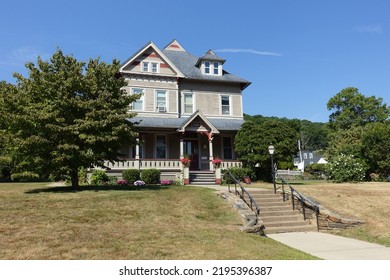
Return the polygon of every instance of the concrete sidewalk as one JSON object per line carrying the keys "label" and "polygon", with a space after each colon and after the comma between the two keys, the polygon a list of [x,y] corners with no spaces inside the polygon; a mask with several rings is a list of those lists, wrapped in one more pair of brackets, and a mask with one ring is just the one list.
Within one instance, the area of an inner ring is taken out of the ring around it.
{"label": "concrete sidewalk", "polygon": [[380,245],[334,235],[320,232],[288,232],[290,233],[271,234],[267,235],[268,237],[284,244],[290,247],[294,248],[325,260],[390,260],[390,248]]}

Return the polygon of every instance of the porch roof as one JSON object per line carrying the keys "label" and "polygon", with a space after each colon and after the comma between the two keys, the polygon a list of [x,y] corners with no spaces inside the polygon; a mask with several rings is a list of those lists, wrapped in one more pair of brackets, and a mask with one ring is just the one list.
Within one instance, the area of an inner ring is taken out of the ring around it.
{"label": "porch roof", "polygon": [[[188,117],[172,118],[151,117],[141,116],[137,116],[127,120],[133,123],[137,123],[136,126],[146,128],[172,128],[177,129],[181,127],[188,119]],[[207,118],[208,121],[220,131],[235,131],[239,130],[241,126],[244,122],[244,120],[240,119]]]}

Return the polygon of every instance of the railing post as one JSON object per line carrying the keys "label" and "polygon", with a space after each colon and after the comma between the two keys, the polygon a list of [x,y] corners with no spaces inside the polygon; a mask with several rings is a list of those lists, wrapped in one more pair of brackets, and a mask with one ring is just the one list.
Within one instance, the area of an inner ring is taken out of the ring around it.
{"label": "railing post", "polygon": [[292,205],[294,211],[295,209],[295,201],[293,191],[291,188],[291,193]]}
{"label": "railing post", "polygon": [[319,208],[317,205],[316,210],[316,219],[317,227],[317,231],[319,231]]}
{"label": "railing post", "polygon": [[304,220],[306,220],[305,211],[304,201],[301,199],[301,205],[303,213]]}
{"label": "railing post", "polygon": [[283,201],[284,203],[286,201],[285,196],[284,184],[284,180],[282,178],[282,187]]}

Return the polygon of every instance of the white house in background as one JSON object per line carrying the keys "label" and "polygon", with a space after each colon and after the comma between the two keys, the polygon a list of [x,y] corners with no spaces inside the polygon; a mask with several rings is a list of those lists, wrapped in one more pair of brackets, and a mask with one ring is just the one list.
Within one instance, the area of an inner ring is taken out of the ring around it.
{"label": "white house in background", "polygon": [[326,164],[327,162],[325,158],[314,151],[306,150],[299,152],[298,154],[294,159],[294,166],[296,166],[299,170],[304,171],[305,168],[310,165],[315,163]]}
{"label": "white house in background", "polygon": [[126,91],[130,94],[141,94],[141,98],[132,104],[130,110],[137,112],[137,116],[129,121],[136,123],[138,130],[138,146],[125,146],[121,151],[123,155],[122,161],[113,163],[105,163],[113,172],[119,172],[124,169],[135,168],[143,169],[150,168],[157,168],[161,170],[163,179],[175,179],[181,171],[180,159],[188,156],[191,160],[190,172],[201,171],[213,172],[213,166],[211,160],[218,158],[223,160],[223,168],[242,165],[237,159],[234,150],[234,137],[243,123],[243,111],[242,92],[251,83],[230,73],[224,67],[225,59],[221,58],[210,50],[200,57],[195,56],[186,51],[178,41],[174,40],[161,50],[153,42],[149,42],[134,54],[121,65],[120,72],[127,82]]}

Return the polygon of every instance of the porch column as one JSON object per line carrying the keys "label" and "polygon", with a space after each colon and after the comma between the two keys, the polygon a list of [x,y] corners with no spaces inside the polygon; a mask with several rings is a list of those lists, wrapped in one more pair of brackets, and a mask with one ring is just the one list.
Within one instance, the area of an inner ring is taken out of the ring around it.
{"label": "porch column", "polygon": [[184,144],[183,135],[181,135],[180,138],[180,159],[184,158]]}
{"label": "porch column", "polygon": [[213,155],[213,138],[210,137],[209,140],[209,162],[210,170],[214,170],[214,166],[212,162],[213,158],[214,160]]}
{"label": "porch column", "polygon": [[140,170],[140,163],[139,148],[140,148],[139,143],[139,137],[137,137],[136,140],[135,153],[135,157],[134,168]]}

